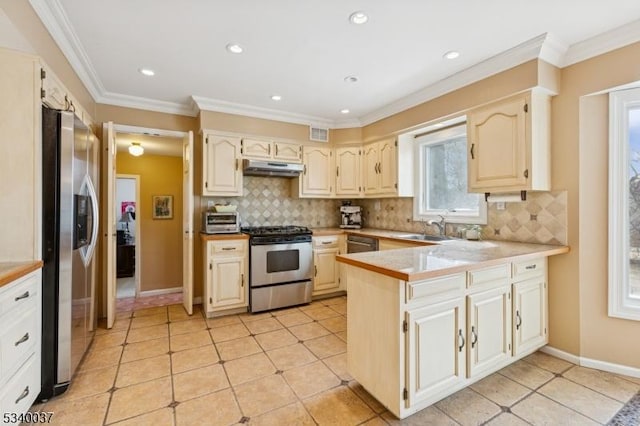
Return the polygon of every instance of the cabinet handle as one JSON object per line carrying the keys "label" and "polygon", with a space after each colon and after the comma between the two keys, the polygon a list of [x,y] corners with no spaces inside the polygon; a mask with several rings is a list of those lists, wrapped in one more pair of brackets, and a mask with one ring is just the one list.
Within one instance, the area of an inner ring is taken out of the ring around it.
{"label": "cabinet handle", "polygon": [[324,245],[331,244],[334,242],[330,241],[322,241],[321,244]]}
{"label": "cabinet handle", "polygon": [[536,264],[531,264],[533,265],[529,265],[524,268],[527,270],[535,270],[537,266]]}
{"label": "cabinet handle", "polygon": [[474,148],[475,144],[472,144],[471,146],[470,153],[472,161],[474,158],[475,160],[474,152]]}
{"label": "cabinet handle", "polygon": [[19,397],[15,400],[15,404],[18,404],[22,399],[26,398],[29,394],[29,386],[26,386],[25,388]]}
{"label": "cabinet handle", "polygon": [[528,178],[529,173],[528,169],[525,169],[523,173],[524,178]]}
{"label": "cabinet handle", "polygon": [[339,177],[339,166],[337,166],[336,169],[336,176]]}
{"label": "cabinet handle", "polygon": [[269,143],[268,148],[268,155],[271,155],[271,146]]}
{"label": "cabinet handle", "polygon": [[235,170],[237,171],[239,167],[239,161],[237,158],[235,161]]}
{"label": "cabinet handle", "polygon": [[30,295],[29,291],[27,291],[21,295],[18,296],[13,299],[16,301],[18,301],[22,299],[28,298]]}
{"label": "cabinet handle", "polygon": [[225,251],[231,251],[236,250],[236,247],[223,247],[222,250]]}
{"label": "cabinet handle", "polygon": [[473,349],[477,343],[478,340],[478,336],[475,330],[475,328],[473,325],[471,328],[471,334],[472,338],[471,343],[471,348]]}
{"label": "cabinet handle", "polygon": [[459,335],[458,333],[459,338],[459,342],[461,339],[461,342],[459,348],[459,352],[461,352],[465,345],[465,341],[462,330],[460,328],[459,330]]}
{"label": "cabinet handle", "polygon": [[28,331],[24,336],[17,341],[15,342],[14,346],[18,346],[23,343],[29,340],[30,337]]}
{"label": "cabinet handle", "polygon": [[317,271],[317,267],[318,266],[314,265],[314,272],[315,270],[314,275],[314,277],[317,277],[318,269]]}
{"label": "cabinet handle", "polygon": [[244,287],[244,274],[241,274],[241,287]]}
{"label": "cabinet handle", "polygon": [[379,174],[383,173],[381,171],[381,163],[382,162],[378,163],[378,170]]}
{"label": "cabinet handle", "polygon": [[278,146],[276,143],[275,148],[275,156],[278,156]]}
{"label": "cabinet handle", "polygon": [[516,314],[516,330],[520,330],[519,329],[522,323],[522,320],[519,312],[517,309]]}
{"label": "cabinet handle", "polygon": [[306,175],[307,173],[307,168],[306,163],[303,168],[303,174]]}

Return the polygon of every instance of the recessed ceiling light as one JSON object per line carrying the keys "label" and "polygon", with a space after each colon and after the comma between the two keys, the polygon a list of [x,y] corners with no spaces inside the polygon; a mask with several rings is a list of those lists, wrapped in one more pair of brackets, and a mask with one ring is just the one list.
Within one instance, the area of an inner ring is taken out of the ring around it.
{"label": "recessed ceiling light", "polygon": [[363,24],[367,22],[369,18],[368,17],[363,11],[357,11],[352,13],[349,17],[350,22],[357,25]]}
{"label": "recessed ceiling light", "polygon": [[343,114],[347,114],[350,113],[350,110],[348,109],[343,109],[339,111]]}
{"label": "recessed ceiling light", "polygon": [[226,45],[226,49],[231,53],[238,54],[243,52],[243,48],[240,45],[231,43]]}
{"label": "recessed ceiling light", "polygon": [[271,98],[274,101],[279,101],[283,98],[279,95],[272,95]]}
{"label": "recessed ceiling light", "polygon": [[355,83],[359,81],[358,77],[350,75],[351,76],[346,76],[344,79],[345,82],[350,83]]}
{"label": "recessed ceiling light", "polygon": [[459,57],[460,55],[461,54],[457,51],[447,51],[443,56],[444,58],[449,59],[455,59]]}
{"label": "recessed ceiling light", "polygon": [[145,68],[138,69],[140,73],[146,76],[154,76],[155,74],[155,72],[153,70]]}

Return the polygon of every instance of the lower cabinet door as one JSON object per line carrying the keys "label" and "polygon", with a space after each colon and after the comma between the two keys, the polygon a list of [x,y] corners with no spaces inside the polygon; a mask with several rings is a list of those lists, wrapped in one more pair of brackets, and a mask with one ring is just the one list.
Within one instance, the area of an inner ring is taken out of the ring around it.
{"label": "lower cabinet door", "polygon": [[332,249],[316,250],[314,256],[314,279],[313,277],[314,292],[317,292],[331,290],[338,290],[340,285],[338,278],[338,265],[335,258],[338,253],[339,248]]}
{"label": "lower cabinet door", "polygon": [[487,291],[467,296],[467,303],[468,320],[467,327],[468,343],[467,347],[468,369],[467,373],[470,378],[488,370],[496,369],[509,362],[511,355],[511,289],[509,283],[505,281],[504,286]]}
{"label": "lower cabinet door", "polygon": [[408,328],[406,335],[407,346],[408,390],[406,406],[410,407],[444,391],[465,379],[466,350],[465,311],[465,298],[460,298],[411,310],[406,313]]}
{"label": "lower cabinet door", "polygon": [[212,258],[212,278],[211,282],[212,288],[210,293],[212,298],[210,301],[213,309],[235,305],[241,306],[246,305],[245,272],[245,261],[243,256],[221,256]]}
{"label": "lower cabinet door", "polygon": [[547,329],[547,293],[545,277],[541,276],[513,284],[513,295],[514,301],[513,305],[514,349],[514,355],[518,355],[522,353],[535,349],[546,344],[548,340]]}

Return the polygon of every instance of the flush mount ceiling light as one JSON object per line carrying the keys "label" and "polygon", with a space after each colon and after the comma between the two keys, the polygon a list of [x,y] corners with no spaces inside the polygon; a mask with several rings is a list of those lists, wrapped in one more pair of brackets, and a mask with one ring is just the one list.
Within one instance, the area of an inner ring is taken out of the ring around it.
{"label": "flush mount ceiling light", "polygon": [[271,98],[274,101],[279,101],[283,98],[279,95],[272,95]]}
{"label": "flush mount ceiling light", "polygon": [[357,76],[349,75],[351,76],[346,76],[344,79],[345,82],[350,83],[355,83],[359,81],[358,77]]}
{"label": "flush mount ceiling light", "polygon": [[231,53],[238,54],[243,52],[243,48],[239,45],[238,44],[230,43],[231,44],[227,44],[226,47],[227,51]]}
{"label": "flush mount ceiling light", "polygon": [[146,76],[154,76],[155,74],[156,73],[152,70],[147,68],[140,68],[138,71],[142,74]]}
{"label": "flush mount ceiling light", "polygon": [[350,112],[350,110],[345,108],[345,109],[340,110],[341,113],[344,114],[349,114]]}
{"label": "flush mount ceiling light", "polygon": [[457,51],[448,51],[442,56],[446,59],[455,59],[459,57],[460,55],[461,54]]}
{"label": "flush mount ceiling light", "polygon": [[359,25],[363,24],[367,22],[369,18],[368,17],[363,11],[357,11],[352,13],[349,17],[349,21],[354,24]]}
{"label": "flush mount ceiling light", "polygon": [[142,155],[144,152],[144,148],[137,142],[131,142],[131,144],[128,149],[129,153],[132,155],[137,157]]}

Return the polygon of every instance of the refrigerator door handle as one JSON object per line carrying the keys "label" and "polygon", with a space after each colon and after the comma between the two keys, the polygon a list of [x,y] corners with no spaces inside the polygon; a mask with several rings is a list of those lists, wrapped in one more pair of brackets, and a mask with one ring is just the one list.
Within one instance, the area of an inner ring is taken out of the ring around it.
{"label": "refrigerator door handle", "polygon": [[86,255],[82,257],[86,266],[91,262],[95,249],[97,242],[98,236],[99,214],[97,197],[95,189],[93,184],[88,174],[85,178],[86,185],[88,194],[91,201],[92,213],[92,226],[90,243],[87,248]]}

